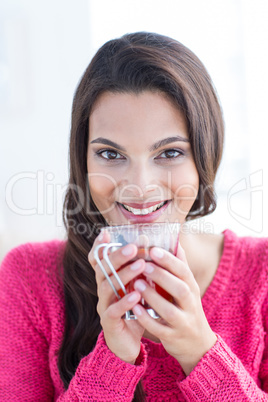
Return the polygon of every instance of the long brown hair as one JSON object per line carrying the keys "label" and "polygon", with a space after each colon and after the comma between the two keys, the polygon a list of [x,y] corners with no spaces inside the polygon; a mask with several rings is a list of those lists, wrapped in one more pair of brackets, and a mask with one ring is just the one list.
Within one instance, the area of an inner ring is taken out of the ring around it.
{"label": "long brown hair", "polygon": [[[187,217],[188,220],[211,213],[216,207],[214,188],[215,176],[222,156],[224,128],[221,109],[210,77],[200,60],[187,48],[176,40],[155,33],[137,32],[105,43],[98,51],[87,68],[75,92],[72,110],[72,119],[69,154],[70,172],[69,183],[64,202],[63,218],[67,234],[67,241],[63,260],[64,272],[64,287],[66,311],[65,331],[58,360],[60,374],[66,388],[69,384],[82,357],[88,354],[94,347],[101,329],[100,322],[96,309],[98,299],[94,271],[89,264],[87,257],[100,228],[107,224],[91,199],[87,176],[87,151],[89,135],[89,120],[92,108],[98,97],[105,91],[139,93],[145,90],[160,91],[168,95],[184,115],[187,121],[189,137],[195,163],[199,174],[200,186],[198,195]],[[140,382],[136,389],[134,400],[141,401],[145,398]]]}

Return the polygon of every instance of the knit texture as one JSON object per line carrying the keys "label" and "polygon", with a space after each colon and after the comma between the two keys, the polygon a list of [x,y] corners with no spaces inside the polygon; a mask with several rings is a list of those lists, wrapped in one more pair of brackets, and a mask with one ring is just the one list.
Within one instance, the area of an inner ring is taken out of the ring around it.
{"label": "knit texture", "polygon": [[62,340],[65,318],[63,288],[59,266],[64,248],[65,242],[57,240],[41,243],[28,243],[11,250],[4,259],[0,269],[0,401],[24,402],[51,401],[132,401],[136,384],[142,379],[148,402],[165,401],[211,401],[215,402],[234,401],[268,401],[268,338],[267,334],[268,320],[267,239],[239,238],[232,232],[228,230],[224,232],[224,251],[218,268],[214,278],[201,301],[210,326],[217,335],[217,342],[203,357],[192,372],[186,377],[177,361],[166,352],[162,345],[143,338],[138,365],[131,365],[122,361],[109,350],[101,333],[93,351],[81,360],[67,391],[65,391],[57,368],[57,354]]}

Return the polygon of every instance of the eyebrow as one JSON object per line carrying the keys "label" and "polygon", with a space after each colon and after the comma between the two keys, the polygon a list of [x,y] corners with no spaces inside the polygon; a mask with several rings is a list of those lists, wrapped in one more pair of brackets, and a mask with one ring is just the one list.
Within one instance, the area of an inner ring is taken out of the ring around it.
{"label": "eyebrow", "polygon": [[[161,147],[171,143],[180,141],[181,142],[185,142],[189,143],[189,141],[187,138],[179,136],[172,136],[174,137],[169,137],[158,141],[149,148],[150,153],[151,152]],[[113,147],[121,151],[126,152],[126,149],[115,142],[106,138],[102,137],[98,137],[98,138],[92,141],[91,140],[91,144],[96,143],[108,145]]]}

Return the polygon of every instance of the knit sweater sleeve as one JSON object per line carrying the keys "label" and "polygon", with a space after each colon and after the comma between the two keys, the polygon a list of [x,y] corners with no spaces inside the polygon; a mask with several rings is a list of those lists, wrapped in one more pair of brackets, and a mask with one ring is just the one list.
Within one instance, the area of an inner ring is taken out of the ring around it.
{"label": "knit sweater sleeve", "polygon": [[186,401],[217,401],[222,402],[231,400],[230,397],[235,401],[252,402],[250,401],[260,402],[268,401],[267,389],[268,383],[268,366],[266,360],[264,372],[266,371],[262,391],[244,367],[240,360],[231,350],[219,335],[217,335],[217,342],[204,356],[191,373],[182,381],[177,384],[184,396]]}
{"label": "knit sweater sleeve", "polygon": [[79,365],[67,391],[59,397],[58,402],[68,401],[99,401],[107,402],[108,400],[125,402],[132,401],[135,389],[145,370],[146,351],[144,347],[141,343],[141,352],[137,360],[136,365],[125,363],[115,356],[107,347],[102,332],[99,337],[95,348],[93,352],[81,360]]}
{"label": "knit sweater sleeve", "polygon": [[[252,336],[251,345],[256,345],[250,351],[252,356],[251,367],[246,368],[240,359],[232,350],[225,341],[222,336],[216,333],[217,339],[215,344],[203,357],[191,373],[186,378],[177,383],[187,402],[188,401],[206,401],[208,400],[221,402],[230,400],[248,402],[253,401],[257,402],[268,401],[268,279],[268,239],[254,242],[250,239],[244,241],[243,249],[239,253],[235,262],[236,274],[240,267],[241,273],[246,278],[243,287],[243,303],[236,305],[233,297],[233,302],[236,308],[227,314],[234,324],[236,319],[235,314],[241,308],[251,321],[251,326],[260,337],[264,336],[259,344],[253,332],[248,333],[246,325],[244,326],[245,338]],[[241,358],[248,351],[240,349]],[[247,306],[250,306],[250,311],[245,309],[245,299]],[[250,370],[257,374],[253,379]],[[237,327],[242,324],[238,320]],[[234,339],[236,330],[234,327]],[[238,313],[236,317],[241,317]],[[250,317],[254,315],[254,320]],[[240,296],[237,300],[241,300]]]}
{"label": "knit sweater sleeve", "polygon": [[[38,306],[38,295],[29,284],[29,276],[26,272],[27,282],[24,277],[25,267],[29,260],[24,248],[20,247],[11,251],[5,258],[0,269],[0,402],[13,401],[26,401],[30,402],[43,401],[105,401],[109,400],[126,401],[131,401],[137,384],[144,373],[146,362],[146,355],[145,348],[141,345],[141,352],[136,365],[127,364],[115,356],[107,347],[102,332],[93,351],[87,356],[82,359],[66,392],[59,380],[59,375],[55,373],[56,367],[51,366],[51,344],[53,336],[48,335],[50,331],[50,318],[45,305]],[[37,279],[42,283],[42,278]]]}

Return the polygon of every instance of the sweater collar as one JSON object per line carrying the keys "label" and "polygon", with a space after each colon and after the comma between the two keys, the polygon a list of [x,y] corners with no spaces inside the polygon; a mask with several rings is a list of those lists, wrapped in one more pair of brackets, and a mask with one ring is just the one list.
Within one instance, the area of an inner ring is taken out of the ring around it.
{"label": "sweater collar", "polygon": [[233,264],[235,257],[236,253],[236,249],[239,242],[239,239],[236,234],[229,230],[226,230],[223,232],[224,236],[224,241],[223,252],[217,269],[215,274],[202,299],[202,303],[204,311],[208,320],[209,321],[218,305],[221,301],[223,295],[226,290],[229,283],[233,268]]}

